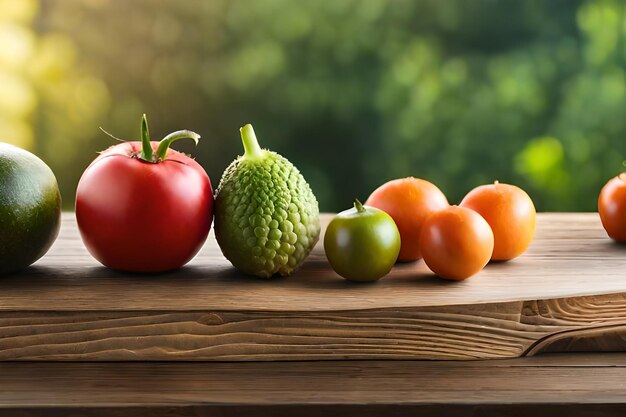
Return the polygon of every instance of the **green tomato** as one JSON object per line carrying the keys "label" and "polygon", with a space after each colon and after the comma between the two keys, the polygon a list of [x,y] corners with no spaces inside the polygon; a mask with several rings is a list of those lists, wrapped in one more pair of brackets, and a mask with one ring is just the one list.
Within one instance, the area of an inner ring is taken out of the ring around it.
{"label": "green tomato", "polygon": [[364,206],[356,199],[353,208],[339,213],[329,224],[325,233],[324,246],[326,255],[332,267],[338,274],[351,281],[366,282],[376,281],[390,272],[398,257],[401,242],[399,232],[393,219],[384,211],[368,206]]}

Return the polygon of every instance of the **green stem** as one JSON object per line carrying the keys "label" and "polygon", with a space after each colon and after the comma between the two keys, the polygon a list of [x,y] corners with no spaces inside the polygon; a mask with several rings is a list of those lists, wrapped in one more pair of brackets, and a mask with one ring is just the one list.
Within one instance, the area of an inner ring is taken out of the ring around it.
{"label": "green stem", "polygon": [[141,125],[141,132],[142,148],[141,159],[149,162],[153,162],[153,150],[151,144],[148,127],[147,119],[145,114],[143,114]]}
{"label": "green stem", "polygon": [[197,145],[200,138],[200,135],[194,132],[187,130],[181,130],[169,134],[164,138],[160,142],[157,151],[157,161],[165,160],[170,146],[172,143],[180,139],[190,139],[194,140],[195,144]]}
{"label": "green stem", "polygon": [[247,124],[241,128],[240,127],[240,132],[244,148],[245,154],[244,156],[248,158],[259,158],[263,157],[263,151],[260,147],[254,131],[252,125]]}
{"label": "green stem", "polygon": [[358,213],[362,213],[366,211],[361,202],[357,199],[355,199],[354,204],[354,206]]}

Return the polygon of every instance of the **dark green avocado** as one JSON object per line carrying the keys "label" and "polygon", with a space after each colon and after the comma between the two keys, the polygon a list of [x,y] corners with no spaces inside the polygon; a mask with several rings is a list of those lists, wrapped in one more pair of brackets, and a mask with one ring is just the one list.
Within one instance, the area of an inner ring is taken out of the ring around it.
{"label": "dark green avocado", "polygon": [[51,169],[38,157],[27,151],[7,143],[0,143],[0,276],[19,271],[27,267],[45,254],[54,242],[59,232],[61,211],[61,198],[56,178]]}

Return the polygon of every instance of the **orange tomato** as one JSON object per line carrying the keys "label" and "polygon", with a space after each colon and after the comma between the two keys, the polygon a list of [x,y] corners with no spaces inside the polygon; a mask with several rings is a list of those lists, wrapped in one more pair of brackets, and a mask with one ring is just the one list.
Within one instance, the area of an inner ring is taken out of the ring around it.
{"label": "orange tomato", "polygon": [[598,201],[598,209],[602,224],[610,238],[620,242],[626,242],[626,173],[623,173],[618,176],[611,179],[607,183],[602,189]]}
{"label": "orange tomato", "polygon": [[397,225],[401,238],[401,249],[398,257],[398,261],[413,261],[421,258],[419,242],[420,234],[423,222],[430,214],[450,206],[444,194],[432,183],[418,178],[408,177],[387,182],[374,191],[366,201],[367,205],[383,210],[391,216]]}
{"label": "orange tomato", "polygon": [[477,187],[468,193],[459,205],[469,208],[479,213],[488,223],[493,231],[495,242],[492,260],[503,261],[512,259],[522,254],[528,247],[533,240],[536,223],[536,213],[534,205],[531,199],[525,191],[513,185],[496,182],[495,183]]}
{"label": "orange tomato", "polygon": [[467,208],[454,206],[437,212],[428,217],[422,227],[420,242],[421,253],[427,266],[436,274],[443,278],[453,280],[463,280],[479,272],[490,260],[494,246],[494,236],[488,223],[476,212]]}

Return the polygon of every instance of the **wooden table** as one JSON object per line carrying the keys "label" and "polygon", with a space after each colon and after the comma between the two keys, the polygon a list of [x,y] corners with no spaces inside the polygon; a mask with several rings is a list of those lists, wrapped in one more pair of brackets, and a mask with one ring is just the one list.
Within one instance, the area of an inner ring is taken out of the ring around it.
{"label": "wooden table", "polygon": [[611,242],[604,234],[596,214],[541,214],[536,239],[527,253],[513,262],[490,264],[482,273],[460,284],[435,278],[421,262],[397,266],[391,275],[376,284],[359,285],[346,282],[331,271],[320,244],[294,277],[264,280],[241,276],[222,256],[212,236],[200,255],[187,267],[178,272],[155,276],[122,274],[99,266],[86,252],[78,236],[72,214],[66,214],[60,238],[47,256],[21,275],[0,279],[0,362],[0,415],[129,415],[269,415],[383,415],[469,415],[486,416],[549,415],[566,410],[572,416],[626,415],[626,353],[570,353],[626,351],[626,248]]}

